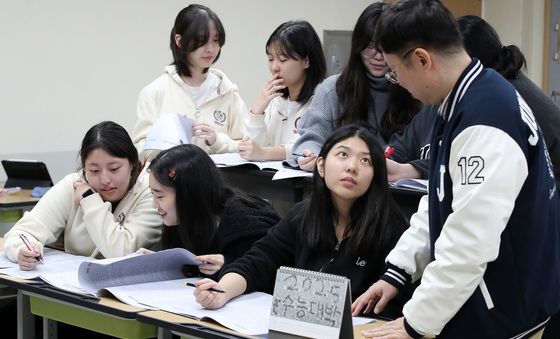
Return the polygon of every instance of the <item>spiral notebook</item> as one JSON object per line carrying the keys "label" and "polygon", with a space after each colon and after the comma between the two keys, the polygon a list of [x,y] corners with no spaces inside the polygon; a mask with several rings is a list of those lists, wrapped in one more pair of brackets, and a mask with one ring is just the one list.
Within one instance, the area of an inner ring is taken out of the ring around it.
{"label": "spiral notebook", "polygon": [[282,266],[278,269],[275,284],[269,326],[269,338],[292,338],[297,337],[320,338],[351,338],[353,334],[351,311],[351,302],[350,281],[346,277],[318,272]]}

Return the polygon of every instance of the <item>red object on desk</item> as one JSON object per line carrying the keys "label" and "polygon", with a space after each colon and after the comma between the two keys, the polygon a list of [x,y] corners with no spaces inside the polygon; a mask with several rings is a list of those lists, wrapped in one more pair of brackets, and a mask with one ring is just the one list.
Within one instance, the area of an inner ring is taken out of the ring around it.
{"label": "red object on desk", "polygon": [[385,153],[385,157],[388,158],[394,153],[395,149],[395,148],[390,146],[386,146]]}

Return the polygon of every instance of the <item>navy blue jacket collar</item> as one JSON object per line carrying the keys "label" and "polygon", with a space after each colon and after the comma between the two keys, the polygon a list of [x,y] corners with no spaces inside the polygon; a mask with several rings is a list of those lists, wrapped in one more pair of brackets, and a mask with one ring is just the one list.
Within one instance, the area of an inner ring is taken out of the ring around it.
{"label": "navy blue jacket collar", "polygon": [[438,112],[445,120],[449,119],[453,113],[455,108],[474,79],[480,74],[483,69],[481,62],[477,58],[472,58],[471,62],[465,69],[454,86],[452,90],[447,96],[444,101],[440,106]]}

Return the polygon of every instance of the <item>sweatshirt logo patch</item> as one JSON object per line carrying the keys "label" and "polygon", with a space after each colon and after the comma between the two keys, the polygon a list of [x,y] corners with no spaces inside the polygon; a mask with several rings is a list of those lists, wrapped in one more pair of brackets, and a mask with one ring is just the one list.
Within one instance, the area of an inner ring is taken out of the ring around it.
{"label": "sweatshirt logo patch", "polygon": [[224,123],[227,117],[225,112],[219,110],[215,110],[213,114],[214,120],[214,124],[221,126],[224,126]]}
{"label": "sweatshirt logo patch", "polygon": [[124,212],[122,212],[117,216],[115,216],[115,222],[120,223],[118,224],[122,226],[124,222],[125,218],[125,216]]}
{"label": "sweatshirt logo patch", "polygon": [[358,257],[358,258],[355,264],[358,266],[363,267],[366,265],[367,261],[362,259],[360,258],[362,257]]}

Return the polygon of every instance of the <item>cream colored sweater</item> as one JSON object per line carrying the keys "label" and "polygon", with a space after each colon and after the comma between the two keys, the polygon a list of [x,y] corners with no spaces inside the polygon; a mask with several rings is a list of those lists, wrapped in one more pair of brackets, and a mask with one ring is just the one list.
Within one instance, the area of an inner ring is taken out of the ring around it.
{"label": "cream colored sweater", "polygon": [[119,257],[131,253],[142,247],[150,248],[159,243],[162,229],[162,219],[152,205],[152,195],[149,188],[147,176],[140,176],[134,186],[123,198],[112,213],[111,202],[104,202],[100,195],[96,193],[82,199],[77,206],[74,201],[73,182],[80,178],[78,172],[67,176],[50,189],[34,208],[23,216],[4,237],[4,250],[8,258],[13,261],[17,261],[17,253],[23,245],[18,234],[25,234],[32,243],[39,245],[42,252],[42,245],[56,241],[60,234],[64,231],[64,238],[65,252],[99,258]]}

